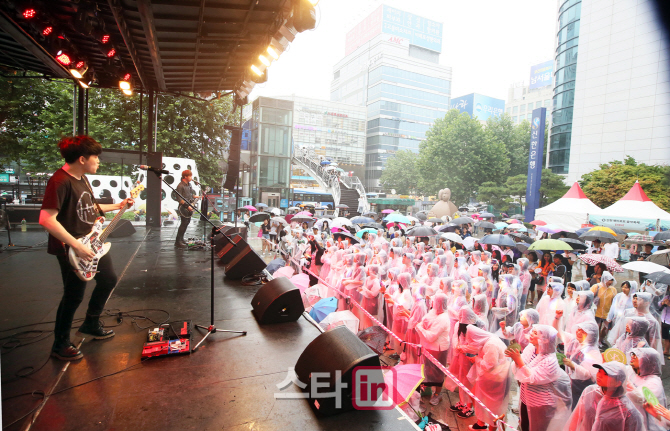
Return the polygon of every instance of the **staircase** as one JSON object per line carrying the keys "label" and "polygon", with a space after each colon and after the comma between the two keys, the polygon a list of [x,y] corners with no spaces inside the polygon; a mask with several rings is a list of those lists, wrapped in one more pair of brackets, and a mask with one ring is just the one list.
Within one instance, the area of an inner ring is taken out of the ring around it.
{"label": "staircase", "polygon": [[333,175],[330,170],[326,170],[320,163],[321,161],[313,149],[299,146],[294,146],[293,163],[300,165],[306,171],[316,180],[320,187],[333,196],[335,206],[342,204],[349,206],[349,216],[358,215],[359,198],[363,196],[364,202],[363,207],[365,211],[369,211],[369,206],[363,185],[358,177],[352,177],[344,176],[339,178]]}

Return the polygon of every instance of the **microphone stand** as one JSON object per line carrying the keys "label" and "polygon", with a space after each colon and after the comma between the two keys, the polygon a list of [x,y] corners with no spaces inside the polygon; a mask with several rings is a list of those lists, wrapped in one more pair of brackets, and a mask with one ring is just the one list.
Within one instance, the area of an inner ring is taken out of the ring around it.
{"label": "microphone stand", "polygon": [[[246,335],[248,331],[241,331],[225,330],[216,328],[214,317],[215,312],[214,281],[214,244],[213,240],[216,233],[223,235],[235,248],[237,245],[232,239],[221,230],[224,226],[218,227],[208,219],[205,214],[204,218],[212,226],[212,230],[210,238],[210,275],[210,286],[211,296],[210,303],[211,307],[210,322],[210,326],[205,326],[196,324],[194,327],[207,330],[207,334],[199,341],[193,349],[194,353],[198,348],[212,333],[221,332],[234,333]],[[151,171],[156,174],[161,181],[165,184],[177,195],[186,202],[190,202],[182,195],[163,178],[159,172]],[[201,216],[203,216],[202,212],[194,206],[190,206]]]}

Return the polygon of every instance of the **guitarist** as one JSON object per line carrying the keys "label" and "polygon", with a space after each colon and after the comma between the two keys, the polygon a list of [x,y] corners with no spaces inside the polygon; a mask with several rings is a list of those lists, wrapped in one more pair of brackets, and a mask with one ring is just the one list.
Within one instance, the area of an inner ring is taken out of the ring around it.
{"label": "guitarist", "polygon": [[[90,232],[97,217],[104,211],[114,211],[122,209],[126,204],[134,204],[133,199],[127,199],[117,204],[97,204],[85,174],[95,174],[100,164],[98,157],[102,150],[101,144],[87,135],[61,139],[58,145],[61,155],[65,160],[64,166],[56,171],[48,181],[40,214],[39,223],[49,232],[48,253],[55,255],[59,264],[64,287],[64,292],[57,311],[54,333],[55,337],[51,355],[61,360],[78,360],[84,356],[70,341],[70,334],[74,315],[84,296],[86,282],[79,279],[69,261],[67,254],[67,247],[73,247],[80,258],[91,258],[95,256],[94,252],[75,239],[84,236]],[[111,256],[107,254],[99,260],[98,272],[95,276],[96,284],[89,302],[85,320],[78,330],[78,334],[84,334],[97,339],[111,338],[115,335],[113,331],[104,328],[99,318],[110,295],[117,282],[117,277],[113,268]]]}
{"label": "guitarist", "polygon": [[[196,196],[189,182],[192,180],[192,173],[189,169],[182,171],[182,177],[180,183],[177,185],[176,190],[180,195],[190,200],[188,203],[181,198],[179,198],[180,207],[185,205],[189,211],[193,211],[193,207],[189,203],[196,199],[200,196]],[[191,219],[190,217],[185,217],[180,213],[180,224],[175,242],[175,247],[180,248],[186,248],[187,244],[184,240],[184,235]]]}

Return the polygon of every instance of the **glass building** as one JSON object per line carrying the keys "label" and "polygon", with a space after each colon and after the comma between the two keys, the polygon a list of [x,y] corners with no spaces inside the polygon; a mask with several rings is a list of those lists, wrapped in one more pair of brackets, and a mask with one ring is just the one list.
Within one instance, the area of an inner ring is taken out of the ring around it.
{"label": "glass building", "polygon": [[582,5],[581,0],[564,0],[559,8],[558,21],[558,29],[556,41],[553,107],[552,108],[552,121],[549,140],[548,157],[548,168],[559,174],[567,174],[570,161],[570,150],[572,138],[572,128],[576,78],[581,9]]}
{"label": "glass building", "polygon": [[262,202],[274,207],[280,207],[280,200],[289,198],[291,166],[293,117],[293,102],[264,97],[260,97],[253,101],[251,123],[251,139],[249,144],[251,173],[250,179],[251,191],[251,196],[254,202]]}

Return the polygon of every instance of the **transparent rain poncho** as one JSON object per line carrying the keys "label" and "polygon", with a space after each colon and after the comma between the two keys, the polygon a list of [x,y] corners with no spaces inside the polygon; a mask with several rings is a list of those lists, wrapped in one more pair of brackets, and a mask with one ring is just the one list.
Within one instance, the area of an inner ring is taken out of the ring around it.
{"label": "transparent rain poncho", "polygon": [[422,347],[434,351],[446,351],[450,345],[450,335],[451,331],[449,326],[450,322],[449,315],[447,311],[448,305],[448,297],[439,291],[432,299],[432,308],[415,328],[420,338]]}
{"label": "transparent rain poncho", "polygon": [[502,337],[509,340],[513,340],[521,346],[521,352],[525,349],[529,342],[529,335],[534,325],[539,323],[540,316],[535,309],[524,309],[519,314],[519,320],[525,318],[528,324],[528,327],[524,327],[520,321],[515,323],[511,328],[506,326],[505,331],[501,331]]}
{"label": "transparent rain poncho", "polygon": [[[411,292],[411,275],[408,273],[400,273],[398,276],[398,282],[399,288],[396,294],[393,298],[394,304],[393,311],[392,332],[400,338],[400,339],[405,340],[410,313],[414,302]],[[399,341],[393,338],[391,342],[393,349],[398,353],[403,349]]]}
{"label": "transparent rain poncho", "polygon": [[628,381],[627,388],[627,396],[633,403],[643,417],[647,431],[666,431],[668,427],[664,427],[656,418],[647,413],[643,406],[646,401],[643,392],[643,387],[648,388],[656,397],[661,405],[666,407],[667,401],[661,377],[662,371],[661,355],[654,348],[632,348],[631,353],[637,357],[639,364],[637,373],[630,364],[626,368],[626,373]]}
{"label": "transparent rain poncho", "polygon": [[647,319],[638,316],[626,317],[626,325],[631,331],[625,331],[615,342],[614,347],[624,352],[627,358],[627,362],[630,362],[630,353],[633,348],[640,347],[649,347],[645,334],[647,333],[649,326]]}
{"label": "transparent rain poncho", "polygon": [[473,295],[478,295],[484,293],[485,295],[486,287],[486,281],[484,277],[481,277],[477,276],[472,279],[472,291]]}
{"label": "transparent rain poncho", "polygon": [[[414,301],[407,326],[406,338],[405,341],[415,344],[420,344],[420,339],[416,327],[423,319],[428,312],[425,296],[426,292],[426,285],[420,285],[415,290],[413,295]],[[405,352],[405,356],[401,355],[403,362],[408,364],[421,363],[421,359],[419,355],[419,348],[411,346],[406,346]]]}
{"label": "transparent rain poncho", "polygon": [[595,383],[596,379],[597,369],[594,365],[603,363],[603,359],[598,347],[599,328],[595,321],[586,321],[576,325],[576,329],[580,329],[586,333],[585,339],[581,341],[575,336],[566,332],[561,332],[560,335],[565,347],[564,349],[566,357],[571,360],[574,365],[574,369],[567,366],[565,368],[567,373],[571,379],[573,400],[573,407],[575,406],[581,394],[587,386]]}
{"label": "transparent rain poncho", "polygon": [[594,301],[594,294],[589,289],[584,291],[576,291],[574,295],[577,295],[576,302],[576,307],[573,311],[569,320],[569,324],[564,325],[565,327],[565,331],[574,335],[576,332],[576,325],[583,322],[590,321],[595,322],[595,315],[592,309],[592,305]]}
{"label": "transparent rain poncho", "polygon": [[522,283],[522,295],[527,295],[529,291],[529,288],[531,284],[532,277],[528,269],[529,267],[529,260],[526,258],[521,258],[516,261],[519,267],[519,277]]}
{"label": "transparent rain poncho", "polygon": [[575,288],[571,298],[569,294],[570,289],[566,285],[566,296],[564,300],[563,324],[566,329],[571,326],[573,314],[577,307],[576,299],[579,291],[582,291],[582,285],[573,283]]}
{"label": "transparent rain poncho", "polygon": [[452,288],[453,278],[449,277],[441,277],[440,280],[439,284],[439,288],[444,294],[448,296],[448,297],[451,302],[452,295],[453,297]]}
{"label": "transparent rain poncho", "polygon": [[[638,283],[635,281],[628,281],[630,288],[628,296],[623,292],[618,293],[614,298],[609,312],[606,320],[612,323],[614,329],[617,325],[617,324],[624,316],[625,311],[628,309],[633,309],[633,296],[637,293],[638,287]],[[609,335],[612,334],[612,341],[616,340],[620,334],[614,335],[614,330],[608,334],[608,342],[609,340]]]}
{"label": "transparent rain poncho", "polygon": [[663,354],[661,331],[661,326],[659,322],[650,311],[652,298],[652,294],[648,292],[638,292],[633,295],[633,303],[637,302],[637,307],[633,309],[626,309],[623,316],[612,330],[613,334],[611,338],[608,335],[608,340],[618,340],[625,331],[626,318],[635,316],[645,318],[648,322],[647,330],[645,337],[650,347],[655,348],[661,355],[663,365],[665,362]]}
{"label": "transparent rain poncho", "polygon": [[513,326],[517,319],[518,301],[517,291],[513,288],[514,276],[507,274],[501,277],[502,279],[500,283],[498,296],[496,306],[491,308],[492,316],[489,329],[492,333],[498,330],[500,321],[504,320],[508,326]]}
{"label": "transparent rain poncho", "polygon": [[474,278],[478,276],[479,271],[479,267],[481,264],[481,252],[476,250],[471,253],[470,257],[471,261],[469,266],[468,268],[468,272],[471,278]]}
{"label": "transparent rain poncho", "polygon": [[[464,307],[468,307],[466,296],[467,285],[461,280],[456,280],[452,282],[452,296],[448,306],[448,310],[451,322],[450,323],[451,327],[457,326],[459,317],[460,310]],[[447,361],[450,364],[455,349],[449,349]]]}
{"label": "transparent rain poncho", "polygon": [[481,321],[483,326],[477,325],[483,329],[488,329],[488,302],[487,298],[485,294],[479,294],[474,296],[472,301],[473,303],[472,308],[474,312]]}
{"label": "transparent rain poncho", "polygon": [[428,287],[427,296],[433,296],[439,288],[439,278],[437,277],[438,271],[438,265],[432,263],[426,264],[426,272],[423,278],[419,278],[420,282],[426,284]]}
{"label": "transparent rain poncho", "polygon": [[[470,382],[467,376],[473,364],[469,361],[467,353],[456,348],[466,342],[466,331],[459,331],[459,326],[466,327],[477,323],[478,319],[476,315],[470,306],[464,305],[458,312],[457,319],[451,319],[452,324],[451,339],[451,347],[448,354],[449,362],[449,370],[451,374],[455,376],[457,380],[466,386],[470,391],[474,391],[474,383]],[[447,375],[444,380],[444,387],[448,390],[454,392],[458,387],[457,383]],[[469,404],[473,402],[472,398],[463,390],[458,390],[460,403]]]}
{"label": "transparent rain poncho", "polygon": [[543,295],[536,307],[536,309],[540,315],[540,324],[552,325],[556,315],[556,310],[564,310],[564,302],[561,296],[564,289],[563,285],[559,283],[549,283],[547,290],[550,288],[554,291],[550,297],[548,294]]}

